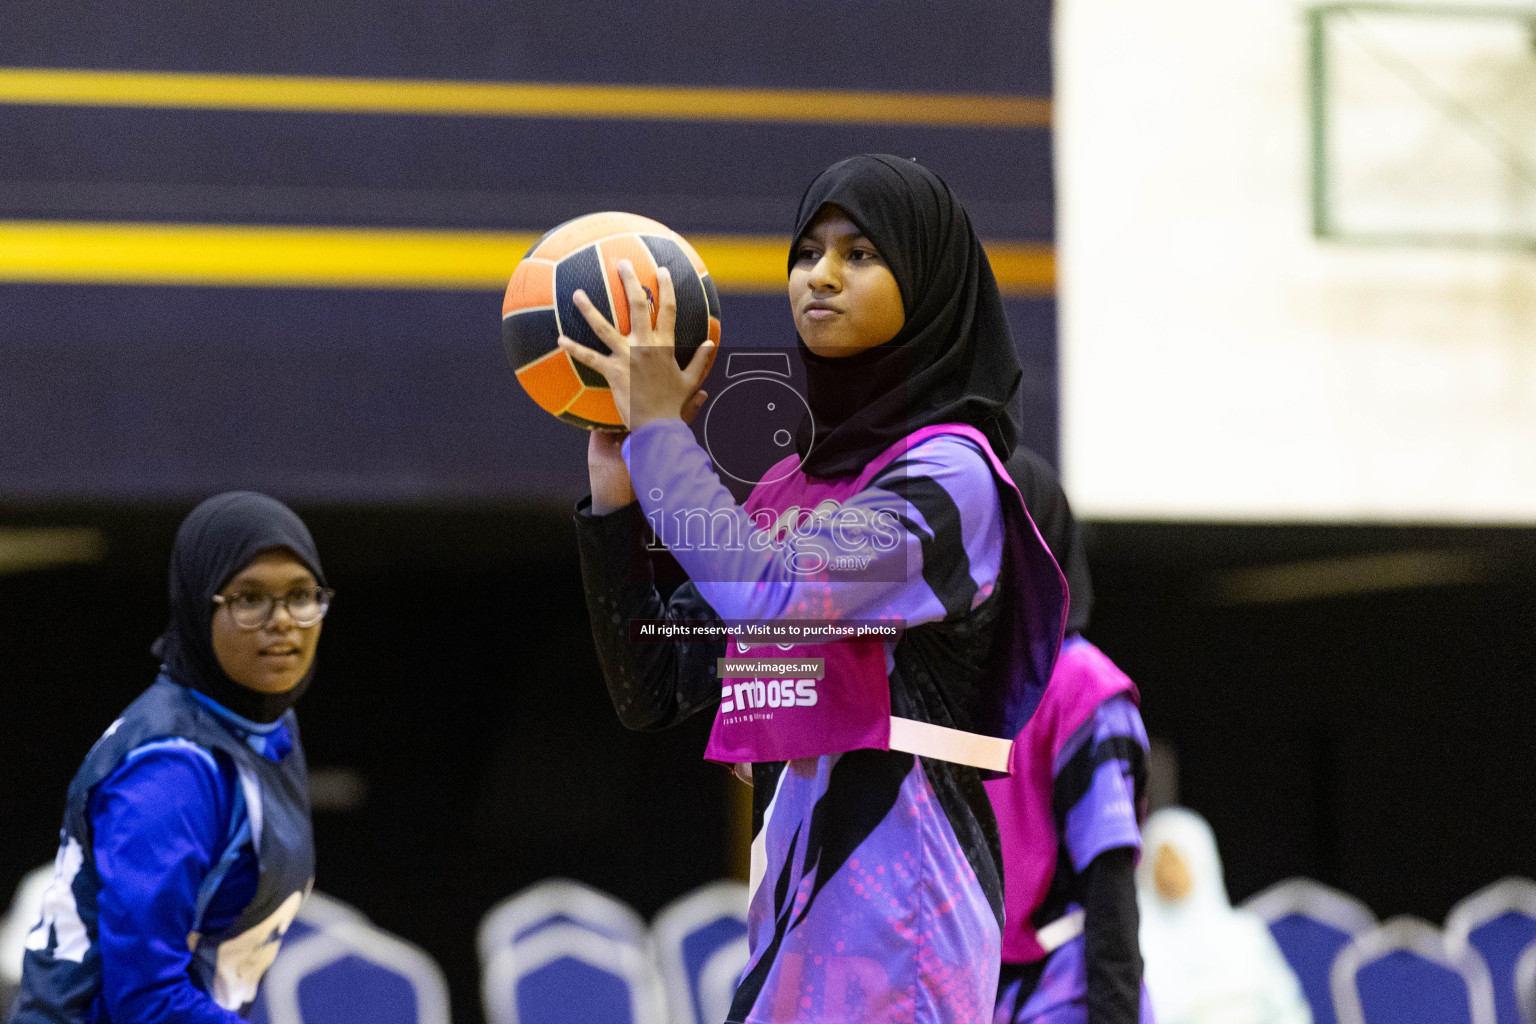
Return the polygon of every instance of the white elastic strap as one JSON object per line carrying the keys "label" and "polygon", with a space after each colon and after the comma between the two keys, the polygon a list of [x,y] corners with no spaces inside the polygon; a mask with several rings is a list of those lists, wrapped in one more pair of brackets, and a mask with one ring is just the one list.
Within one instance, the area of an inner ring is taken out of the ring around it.
{"label": "white elastic strap", "polygon": [[1036,940],[1046,953],[1051,953],[1083,933],[1085,914],[1083,910],[1076,910],[1044,926],[1036,931]]}
{"label": "white elastic strap", "polygon": [[890,720],[890,749],[998,772],[1008,773],[1012,741],[892,716]]}

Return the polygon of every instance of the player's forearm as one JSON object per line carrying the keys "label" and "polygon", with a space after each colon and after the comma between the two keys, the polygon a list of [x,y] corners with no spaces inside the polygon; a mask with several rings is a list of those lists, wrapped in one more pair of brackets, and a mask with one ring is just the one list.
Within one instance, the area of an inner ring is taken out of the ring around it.
{"label": "player's forearm", "polygon": [[1089,866],[1084,877],[1085,942],[1088,1024],[1138,1024],[1142,965],[1138,942],[1139,919],[1134,880],[1134,850],[1126,846],[1102,852]]}
{"label": "player's forearm", "polygon": [[579,509],[576,521],[584,587],[596,652],[617,714],[627,728],[641,730],[666,728],[717,700],[720,689],[714,675],[715,659],[724,655],[724,645],[674,641],[651,643],[634,643],[628,633],[631,619],[714,618],[713,611],[694,595],[697,607],[689,606],[689,591],[675,596],[671,606],[664,605],[650,577],[648,562],[631,550],[631,510],[622,509],[601,517]]}
{"label": "player's forearm", "polygon": [[623,461],[620,436],[593,430],[588,442],[588,465],[592,511],[594,515],[602,516],[634,503],[636,498],[626,465]]}

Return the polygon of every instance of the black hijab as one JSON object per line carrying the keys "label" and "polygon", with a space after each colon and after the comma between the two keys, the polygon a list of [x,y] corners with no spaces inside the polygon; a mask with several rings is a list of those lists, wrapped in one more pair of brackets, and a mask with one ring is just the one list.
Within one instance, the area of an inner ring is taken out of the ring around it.
{"label": "black hijab", "polygon": [[820,357],[798,342],[807,373],[808,401],[816,424],[813,442],[809,422],[802,424],[796,440],[805,472],[826,479],[858,473],[871,458],[924,425],[953,422],[972,424],[986,435],[1001,459],[1011,453],[1018,435],[1016,396],[1022,374],[1000,296],[988,259],[962,206],[939,176],[911,160],[887,155],[860,155],[834,164],[813,181],[801,199],[794,236],[796,244],[823,205],[837,204],[875,246],[900,287],[907,322],[891,341],[848,358]]}
{"label": "black hijab", "polygon": [[1066,578],[1070,603],[1065,632],[1067,636],[1083,632],[1089,623],[1093,600],[1093,589],[1082,534],[1056,472],[1040,455],[1020,446],[1007,461],[1006,468],[1022,496],[1027,510]]}
{"label": "black hijab", "polygon": [[181,524],[175,539],[169,571],[170,622],[151,649],[177,683],[203,693],[225,707],[250,720],[262,723],[275,722],[305,692],[314,674],[314,665],[297,685],[285,693],[265,694],[238,684],[224,672],[212,647],[211,625],[215,607],[211,599],[232,578],[265,551],[281,548],[291,551],[324,587],[326,583],[312,536],[297,515],[280,501],[255,492],[228,492],[209,498],[196,507]]}

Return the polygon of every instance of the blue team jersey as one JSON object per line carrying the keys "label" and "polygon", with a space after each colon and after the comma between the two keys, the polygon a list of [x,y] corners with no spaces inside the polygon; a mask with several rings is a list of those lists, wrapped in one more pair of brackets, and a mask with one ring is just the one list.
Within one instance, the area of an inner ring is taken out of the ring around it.
{"label": "blue team jersey", "polygon": [[162,676],[109,729],[93,748],[71,784],[54,876],[39,921],[28,936],[22,988],[13,1024],[154,1021],[230,1024],[239,1019],[312,881],[313,854],[304,759],[292,713],[268,727],[252,723]]}

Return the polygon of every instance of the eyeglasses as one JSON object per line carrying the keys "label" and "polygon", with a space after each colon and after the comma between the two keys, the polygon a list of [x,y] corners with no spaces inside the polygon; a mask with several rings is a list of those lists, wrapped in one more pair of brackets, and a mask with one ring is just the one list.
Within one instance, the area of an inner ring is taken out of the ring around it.
{"label": "eyeglasses", "polygon": [[286,595],[279,597],[255,591],[213,596],[213,602],[228,609],[232,619],[239,628],[253,630],[261,628],[268,623],[278,604],[282,605],[293,623],[302,628],[312,627],[320,622],[328,611],[334,590],[317,587],[303,587],[289,591]]}

